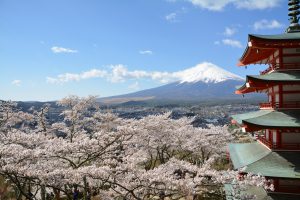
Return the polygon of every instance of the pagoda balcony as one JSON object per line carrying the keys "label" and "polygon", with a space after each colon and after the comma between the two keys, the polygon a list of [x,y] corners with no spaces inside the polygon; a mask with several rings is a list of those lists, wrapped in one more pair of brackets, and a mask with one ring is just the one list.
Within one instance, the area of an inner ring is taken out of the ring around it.
{"label": "pagoda balcony", "polygon": [[281,103],[277,102],[266,102],[264,103],[260,103],[259,106],[260,104],[260,109],[296,109],[300,108],[300,102],[285,102]]}
{"label": "pagoda balcony", "polygon": [[264,136],[258,136],[258,138],[257,139],[262,143],[268,147],[268,148],[276,150],[300,150],[300,143],[285,143],[279,144],[273,143],[265,138]]}
{"label": "pagoda balcony", "polygon": [[286,63],[282,64],[276,63],[278,64],[270,64],[268,68],[263,71],[260,71],[260,75],[263,75],[269,73],[270,71],[282,69],[294,70],[296,69],[300,70],[300,63]]}
{"label": "pagoda balcony", "polygon": [[274,105],[274,103],[268,102],[263,102],[265,103],[260,103],[259,105],[261,110],[262,109],[272,109]]}

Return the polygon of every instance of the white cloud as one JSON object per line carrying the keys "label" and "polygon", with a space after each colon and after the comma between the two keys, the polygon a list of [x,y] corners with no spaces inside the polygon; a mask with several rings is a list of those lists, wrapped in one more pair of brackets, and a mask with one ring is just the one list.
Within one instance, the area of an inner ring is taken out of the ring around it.
{"label": "white cloud", "polygon": [[21,80],[14,80],[10,83],[13,85],[17,86],[21,86]]}
{"label": "white cloud", "polygon": [[165,20],[169,21],[167,22],[172,22],[172,23],[176,22],[180,22],[180,20],[178,20],[178,17],[186,13],[187,13],[187,9],[185,7],[181,7],[181,8],[174,12],[170,13],[165,16]]}
{"label": "white cloud", "polygon": [[224,32],[222,33],[226,36],[231,36],[233,35],[238,31],[234,28],[226,27]]}
{"label": "white cloud", "polygon": [[280,3],[284,1],[281,0],[239,0],[235,2],[235,6],[238,8],[243,8],[251,10],[255,9],[259,9],[261,10],[269,8],[271,8],[279,6]]}
{"label": "white cloud", "polygon": [[177,20],[176,21],[177,14],[178,13],[175,12],[171,13],[165,16],[165,19],[170,22],[176,22]]}
{"label": "white cloud", "polygon": [[78,51],[77,50],[61,47],[53,46],[51,49],[53,53],[77,53]]}
{"label": "white cloud", "polygon": [[235,2],[235,0],[189,0],[190,2],[196,6],[206,9],[215,11],[219,11],[221,10],[227,5],[233,2]]}
{"label": "white cloud", "polygon": [[145,71],[139,70],[129,71],[124,65],[120,64],[118,65],[112,65],[111,67],[112,71],[111,72],[108,76],[108,80],[115,83],[118,82],[122,82],[126,80],[127,79],[136,79],[147,78],[151,78],[151,73]]}
{"label": "white cloud", "polygon": [[101,70],[93,69],[88,71],[80,73],[81,74],[67,73],[58,75],[56,78],[51,77],[47,77],[47,82],[50,83],[56,84],[60,84],[72,81],[78,81],[86,79],[95,78],[102,78],[107,76],[107,72],[105,70]]}
{"label": "white cloud", "polygon": [[277,6],[283,1],[281,0],[187,0],[190,2],[194,5],[202,8],[214,11],[219,11],[223,10],[226,6],[231,5],[232,5],[237,8],[242,9],[246,9],[250,10],[257,9],[263,9],[272,8]]}
{"label": "white cloud", "polygon": [[139,84],[136,80],[136,82],[128,86],[129,89],[134,90],[139,90],[140,86],[139,88]]}
{"label": "white cloud", "polygon": [[255,22],[253,26],[255,30],[265,29],[269,29],[282,28],[283,26],[283,24],[282,24],[276,20],[268,20],[265,19]]}
{"label": "white cloud", "polygon": [[242,48],[243,47],[240,42],[241,41],[229,39],[223,39],[222,42],[224,45],[232,46],[233,47]]}
{"label": "white cloud", "polygon": [[95,78],[104,78],[113,83],[123,82],[128,79],[141,79],[146,78],[154,80],[157,80],[163,83],[168,82],[172,79],[172,76],[167,72],[149,72],[141,70],[137,70],[129,71],[126,66],[125,66],[121,64],[117,64],[119,65],[114,65],[110,66],[111,71],[109,73],[105,70],[100,70],[94,69],[77,74],[75,73],[69,73],[59,74],[58,76],[54,77],[47,77],[47,82],[53,84],[61,84],[73,81],[78,81],[86,79]]}
{"label": "white cloud", "polygon": [[216,45],[220,45],[220,41],[214,41],[215,46]]}
{"label": "white cloud", "polygon": [[144,55],[151,55],[154,53],[150,50],[142,50],[138,52],[141,54]]}
{"label": "white cloud", "polygon": [[[69,73],[61,74],[56,77],[47,77],[47,83],[61,84],[72,81],[79,81],[84,79],[95,78],[104,78],[108,81],[114,83],[118,83],[123,82],[127,80],[132,80],[149,79],[163,83],[167,83],[177,81],[184,81],[186,82],[198,80],[202,80],[207,82],[214,81],[219,81],[224,79],[224,76],[229,77],[237,77],[237,76],[211,63],[207,62],[203,62],[191,68],[174,72],[158,71],[153,71],[135,70],[131,71],[125,66],[121,64],[115,65],[110,66],[111,71],[108,72],[103,70],[99,70],[95,69],[77,74],[73,73]],[[136,84],[130,86],[130,88],[137,88],[139,83],[134,83]]]}

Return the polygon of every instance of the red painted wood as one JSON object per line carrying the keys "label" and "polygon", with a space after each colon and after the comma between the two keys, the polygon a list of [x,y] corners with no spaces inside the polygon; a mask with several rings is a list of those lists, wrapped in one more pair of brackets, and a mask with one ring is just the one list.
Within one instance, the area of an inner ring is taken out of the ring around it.
{"label": "red painted wood", "polygon": [[279,95],[279,103],[278,101],[279,105],[280,108],[283,107],[283,92],[282,94],[283,89],[283,85],[281,84],[279,84],[279,91],[278,89]]}

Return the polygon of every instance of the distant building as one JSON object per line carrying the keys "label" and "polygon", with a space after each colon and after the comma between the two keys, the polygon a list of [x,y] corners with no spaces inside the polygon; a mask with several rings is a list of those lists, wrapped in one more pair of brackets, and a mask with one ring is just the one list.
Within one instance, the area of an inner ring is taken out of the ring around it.
{"label": "distant building", "polygon": [[[268,97],[268,102],[260,104],[260,110],[258,111],[232,116],[232,122],[242,126],[244,132],[254,132],[258,135],[257,142],[253,143],[235,144],[229,144],[230,157],[235,169],[245,167],[245,172],[264,176],[273,183],[275,191],[265,191],[265,196],[258,199],[300,199],[300,26],[298,23],[299,7],[299,0],[289,0],[289,7],[290,25],[284,34],[274,35],[249,35],[247,48],[240,59],[239,66],[244,66],[252,64],[264,64],[270,66],[258,75],[248,75],[245,84],[236,91],[237,94],[244,94],[254,92],[266,93]],[[232,199],[229,194],[228,199]],[[227,190],[231,188],[227,186]]]}

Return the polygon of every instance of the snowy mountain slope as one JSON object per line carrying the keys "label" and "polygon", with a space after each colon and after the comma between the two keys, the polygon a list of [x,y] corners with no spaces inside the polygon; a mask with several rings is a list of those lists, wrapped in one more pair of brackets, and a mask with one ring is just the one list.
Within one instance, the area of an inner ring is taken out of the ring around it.
{"label": "snowy mountain slope", "polygon": [[128,101],[136,101],[136,99],[140,98],[159,100],[194,101],[209,100],[241,99],[243,97],[234,93],[237,87],[244,84],[244,79],[241,77],[225,70],[213,64],[209,63],[203,63],[191,68],[178,72],[174,73],[173,76],[178,78],[177,81],[158,87],[127,94],[112,97],[102,98],[101,97],[100,101],[110,101],[115,100],[119,98],[123,100],[128,98]]}
{"label": "snowy mountain slope", "polygon": [[201,82],[210,83],[216,83],[221,82],[227,80],[244,80],[243,78],[219,67],[218,66],[208,62],[204,62],[204,63],[199,64],[194,67],[178,72],[177,76],[180,80],[181,83],[193,83],[201,81]]}

